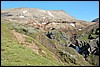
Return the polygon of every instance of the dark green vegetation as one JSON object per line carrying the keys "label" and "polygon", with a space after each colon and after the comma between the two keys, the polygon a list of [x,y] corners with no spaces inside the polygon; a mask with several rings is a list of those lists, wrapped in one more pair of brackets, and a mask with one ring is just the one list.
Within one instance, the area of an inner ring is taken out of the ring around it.
{"label": "dark green vegetation", "polygon": [[[70,41],[71,43],[70,38],[67,37],[66,33],[58,30],[57,29],[51,30],[46,31],[45,33],[41,31],[41,30],[37,28],[37,29],[33,27],[27,25],[23,25],[15,23],[10,23],[7,21],[3,20],[1,24],[1,65],[4,66],[90,66],[91,64],[94,65],[98,65],[98,61],[94,63],[93,59],[98,59],[98,57],[96,55],[92,54],[87,57],[87,60],[90,62],[87,62],[82,54],[79,54],[76,50],[71,47],[69,47]],[[85,42],[86,40],[86,42],[90,41],[89,36],[90,36],[89,33],[95,39],[98,37],[98,32],[95,32],[95,34],[91,34],[90,30],[88,35],[84,34],[87,33],[86,31],[85,33],[81,32],[85,35],[81,38],[81,34],[80,37],[79,35],[77,39],[81,40]],[[16,30],[15,31],[13,35],[12,30]],[[97,30],[98,26],[96,29]],[[97,58],[94,57],[96,56]],[[92,29],[94,29],[93,27]],[[97,35],[95,35],[96,33]],[[19,38],[18,36],[19,34]],[[24,35],[26,36],[23,36]],[[21,38],[23,39],[20,39]],[[21,41],[22,40],[24,41]]]}

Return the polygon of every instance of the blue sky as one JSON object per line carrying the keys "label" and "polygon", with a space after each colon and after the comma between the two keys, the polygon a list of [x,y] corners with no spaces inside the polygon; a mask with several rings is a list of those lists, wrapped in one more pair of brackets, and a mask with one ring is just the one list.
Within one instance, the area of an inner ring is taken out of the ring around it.
{"label": "blue sky", "polygon": [[17,8],[22,7],[37,8],[48,10],[64,10],[64,11],[77,19],[81,20],[90,21],[98,17],[99,17],[99,1],[1,1],[1,9]]}

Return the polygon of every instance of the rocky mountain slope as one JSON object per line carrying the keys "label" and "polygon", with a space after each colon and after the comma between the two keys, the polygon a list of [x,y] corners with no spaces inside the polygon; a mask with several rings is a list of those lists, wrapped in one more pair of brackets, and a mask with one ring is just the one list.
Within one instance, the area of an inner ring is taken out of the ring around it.
{"label": "rocky mountain slope", "polygon": [[[78,20],[64,12],[63,10],[45,10],[33,8],[12,8],[14,9],[2,10],[1,13],[1,37],[2,35],[1,42],[1,65],[4,66],[13,66],[11,65],[18,66],[26,66],[24,65],[31,66],[45,66],[43,65],[50,66],[86,66],[99,65],[99,59],[98,61],[99,55],[99,45],[98,47],[99,41],[99,23],[91,22],[87,22],[82,20]],[[91,61],[94,60],[96,61]]]}
{"label": "rocky mountain slope", "polygon": [[[15,8],[15,9],[9,9],[5,11],[5,10],[2,10],[1,15],[2,17],[5,17],[5,16],[11,19],[16,21],[18,19],[21,21],[22,20],[23,21],[23,18],[24,20],[30,20],[31,19],[35,21],[36,20],[38,22],[42,23],[44,19],[46,19],[49,20],[51,22],[51,21],[56,21],[56,20],[67,20],[67,21],[73,21],[76,20],[72,17],[64,12],[63,10],[42,10],[42,9],[36,9],[36,8]],[[20,22],[21,23],[21,22]],[[23,22],[22,23],[23,23]],[[25,23],[25,22],[24,23]]]}

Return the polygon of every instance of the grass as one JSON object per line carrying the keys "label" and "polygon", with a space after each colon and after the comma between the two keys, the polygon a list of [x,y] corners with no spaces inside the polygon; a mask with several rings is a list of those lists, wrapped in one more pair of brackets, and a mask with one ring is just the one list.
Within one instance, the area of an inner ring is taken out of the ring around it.
{"label": "grass", "polygon": [[28,37],[25,38],[27,42],[32,43],[33,39],[34,38],[32,38],[28,36]]}
{"label": "grass", "polygon": [[87,42],[85,41],[89,41],[88,36],[86,33],[83,37],[79,38],[79,40]]}
{"label": "grass", "polygon": [[45,57],[50,60],[52,60],[52,62],[55,61],[53,62],[57,61],[57,60],[50,51],[41,44],[36,40],[33,38],[29,36],[28,37],[29,41],[31,38],[31,42],[32,41],[37,45],[38,45],[40,49],[44,50],[46,53],[46,55],[42,55]]}
{"label": "grass", "polygon": [[[57,64],[57,66],[61,65],[59,66],[64,65],[55,60],[52,60],[53,59],[51,56],[52,59],[50,60],[51,59],[49,59],[46,57],[41,56],[36,54],[35,52],[28,48],[24,46],[20,45],[16,39],[10,31],[9,24],[7,23],[1,23],[1,66],[56,66]],[[37,44],[42,46],[40,47],[45,50],[47,50],[45,47],[40,44],[38,44],[38,41],[37,43]],[[48,52],[50,58],[51,55],[49,51],[46,52]]]}
{"label": "grass", "polygon": [[98,56],[91,54],[87,57],[88,62],[91,64],[97,66],[95,65],[99,65],[99,56]]}

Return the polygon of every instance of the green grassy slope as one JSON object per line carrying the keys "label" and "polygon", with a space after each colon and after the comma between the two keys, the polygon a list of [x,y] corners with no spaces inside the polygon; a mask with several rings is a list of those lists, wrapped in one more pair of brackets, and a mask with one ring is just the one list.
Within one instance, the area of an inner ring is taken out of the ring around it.
{"label": "green grassy slope", "polygon": [[[35,53],[35,52],[28,48],[19,44],[17,40],[10,31],[9,27],[10,27],[8,23],[1,23],[1,66],[25,66],[32,65],[36,66],[39,65],[37,66],[41,65],[39,66],[43,65],[48,66],[48,65],[52,66],[59,65],[64,65],[55,60],[51,60],[53,59],[51,56],[52,59],[50,60],[49,58],[46,58]],[[46,49],[45,46],[44,49]]]}

